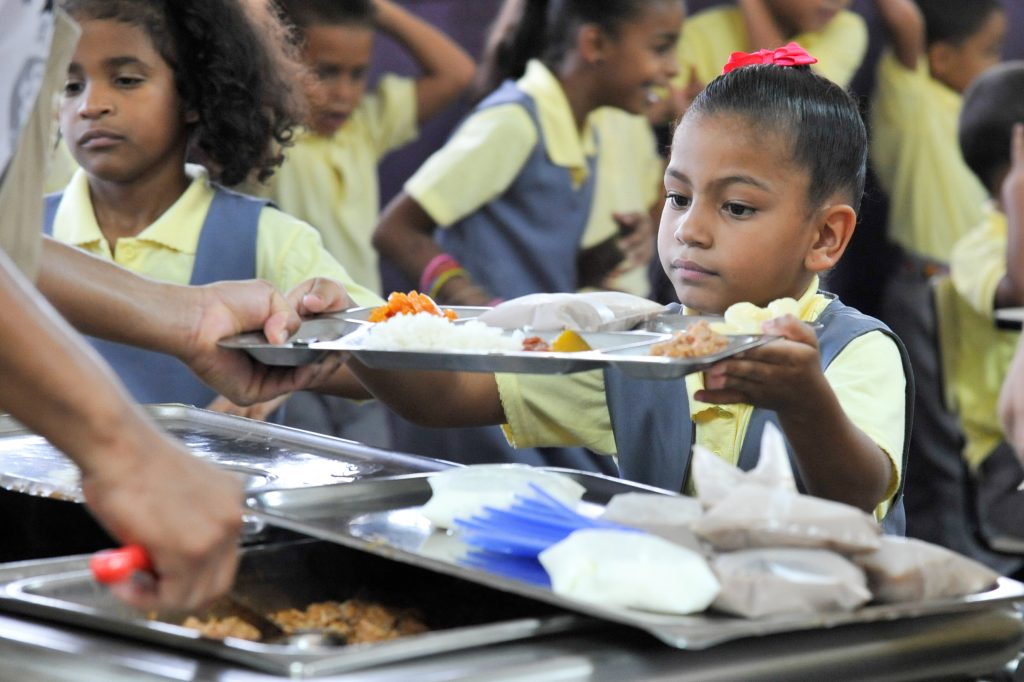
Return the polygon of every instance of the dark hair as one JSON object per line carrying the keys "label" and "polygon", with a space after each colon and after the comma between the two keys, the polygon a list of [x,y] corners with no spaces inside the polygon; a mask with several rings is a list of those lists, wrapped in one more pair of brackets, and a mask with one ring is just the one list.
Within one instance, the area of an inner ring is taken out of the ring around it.
{"label": "dark hair", "polygon": [[928,47],[937,42],[945,42],[958,46],[977,33],[994,12],[1002,10],[1003,6],[1000,0],[915,0],[923,16],[926,30],[926,42]]}
{"label": "dark hair", "polygon": [[286,21],[301,31],[315,25],[374,27],[377,15],[376,7],[372,0],[277,0],[277,4]]}
{"label": "dark hair", "polygon": [[505,79],[518,78],[523,74],[530,59],[539,58],[550,67],[554,67],[568,54],[579,27],[585,24],[595,24],[610,35],[616,35],[620,27],[640,14],[643,5],[652,0],[506,0],[489,33],[475,88],[477,96],[482,97],[498,87]]}
{"label": "dark hair", "polygon": [[228,185],[238,184],[255,171],[259,180],[266,180],[283,158],[281,148],[291,142],[292,128],[303,119],[305,103],[300,90],[303,68],[286,37],[285,28],[264,2],[252,0],[63,0],[62,6],[77,19],[114,20],[143,29],[173,71],[183,110],[198,112],[198,121],[190,126],[188,160],[206,165],[213,179]]}
{"label": "dark hair", "polygon": [[866,131],[855,100],[839,86],[805,67],[783,67],[772,65],[754,65],[735,69],[714,79],[696,98],[684,116],[684,120],[699,116],[727,113],[745,117],[755,129],[786,134],[792,141],[792,161],[809,172],[810,180],[808,203],[813,209],[837,192],[846,192],[854,209],[859,210],[866,174],[867,146]]}
{"label": "dark hair", "polygon": [[965,93],[959,120],[959,142],[963,157],[970,168],[994,196],[999,194],[998,175],[1011,164],[1010,151],[1013,125],[1024,122],[1024,61],[1012,61],[997,65],[983,72],[971,85]]}

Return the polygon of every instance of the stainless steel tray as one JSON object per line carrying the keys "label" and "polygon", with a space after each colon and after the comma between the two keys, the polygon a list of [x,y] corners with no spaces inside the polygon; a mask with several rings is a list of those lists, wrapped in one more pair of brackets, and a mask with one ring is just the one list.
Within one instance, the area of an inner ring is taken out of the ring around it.
{"label": "stainless steel tray", "polygon": [[298,677],[322,675],[439,653],[594,626],[588,619],[530,600],[337,545],[305,540],[244,550],[232,594],[260,613],[289,608],[303,608],[313,602],[360,597],[398,608],[417,608],[431,629],[425,633],[372,644],[306,648],[293,644],[268,644],[231,638],[221,641],[203,638],[196,631],[180,626],[184,616],[156,615],[155,620],[118,602],[106,588],[96,584],[86,566],[86,556],[70,571],[67,558],[52,560],[55,571],[22,578],[16,565],[0,566],[0,609],[110,632],[119,635],[206,654],[267,671]]}
{"label": "stainless steel tray", "polygon": [[[538,374],[562,374],[600,368],[609,362],[608,351],[636,346],[648,347],[653,343],[669,338],[664,334],[641,331],[619,332],[579,332],[581,336],[595,351],[571,352],[440,350],[387,350],[365,349],[363,345],[365,329],[333,341],[312,344],[316,348],[351,352],[356,359],[371,367],[390,369],[444,370],[479,372],[533,373]],[[530,332],[546,341],[551,341],[559,332]]]}
{"label": "stainless steel tray", "polygon": [[[440,305],[441,310],[451,310],[456,313],[457,317],[456,322],[460,320],[465,321],[475,318],[492,309],[488,306],[454,306]],[[363,323],[368,323],[370,314],[377,306],[365,306],[361,307],[352,308],[333,314],[336,316],[351,321]]]}
{"label": "stainless steel tray", "polygon": [[[466,566],[458,563],[469,549],[455,536],[437,530],[419,511],[431,495],[426,473],[293,491],[268,491],[248,497],[247,504],[252,513],[269,523],[295,531],[538,600],[567,609],[645,630],[674,648],[699,649],[742,638],[788,632],[996,608],[1024,598],[1024,584],[1003,577],[993,590],[963,598],[910,604],[870,605],[850,613],[823,613],[812,616],[790,615],[754,620],[710,613],[690,616],[676,616],[629,609],[611,608],[567,598],[543,587]],[[557,470],[574,478],[587,489],[584,499],[592,513],[616,493],[641,490],[671,493],[596,474]]]}
{"label": "stainless steel tray", "polygon": [[[547,374],[563,374],[614,366],[631,376],[643,379],[676,379],[707,368],[718,361],[765,344],[778,337],[763,335],[730,335],[728,346],[720,352],[693,358],[677,358],[649,355],[651,345],[669,339],[671,334],[641,330],[618,332],[579,332],[581,336],[593,350],[577,352],[495,351],[449,350],[369,350],[364,348],[366,328],[335,340],[311,344],[314,349],[350,352],[354,357],[368,366],[383,369],[449,370],[456,371]],[[560,332],[528,332],[550,342]]]}
{"label": "stainless steel tray", "polygon": [[649,345],[610,349],[602,353],[605,364],[617,367],[624,373],[634,378],[662,380],[677,379],[689,374],[709,368],[716,362],[768,343],[779,337],[767,335],[731,335],[727,347],[719,352],[702,356],[689,358],[679,358],[649,355]]}
{"label": "stainless steel tray", "polygon": [[[182,405],[149,405],[147,409],[156,422],[178,439],[194,454],[242,477],[249,491],[277,488],[293,488],[416,472],[435,471],[452,466],[441,461],[374,448],[356,442]],[[0,415],[0,487],[29,494],[82,502],[79,468],[45,439],[33,433],[11,417]]]}
{"label": "stainless steel tray", "polygon": [[336,339],[357,329],[365,322],[345,317],[342,312],[318,317],[304,321],[297,332],[285,344],[271,344],[262,332],[247,333],[221,340],[218,345],[224,348],[244,351],[263,364],[275,366],[301,366],[319,361],[328,353],[310,348],[312,342]]}

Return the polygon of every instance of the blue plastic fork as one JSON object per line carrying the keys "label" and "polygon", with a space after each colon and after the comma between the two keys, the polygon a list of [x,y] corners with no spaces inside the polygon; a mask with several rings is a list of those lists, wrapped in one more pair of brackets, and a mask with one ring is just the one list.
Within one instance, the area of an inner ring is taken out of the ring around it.
{"label": "blue plastic fork", "polygon": [[530,482],[531,496],[517,495],[512,505],[506,509],[484,507],[482,511],[467,519],[456,519],[455,523],[464,542],[474,548],[461,563],[465,565],[533,584],[550,586],[550,580],[537,558],[542,551],[566,538],[577,529],[593,528],[638,531],[618,524],[585,516],[568,507],[536,484]]}

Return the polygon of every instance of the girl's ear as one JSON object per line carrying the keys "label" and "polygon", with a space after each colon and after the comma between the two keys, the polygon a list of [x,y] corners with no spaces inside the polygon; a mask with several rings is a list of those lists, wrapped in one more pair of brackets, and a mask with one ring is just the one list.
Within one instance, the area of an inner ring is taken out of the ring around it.
{"label": "girl's ear", "polygon": [[852,207],[846,204],[835,204],[825,207],[816,219],[817,223],[815,238],[805,256],[804,265],[807,270],[817,273],[832,269],[841,258],[854,233],[857,219],[856,213]]}
{"label": "girl's ear", "polygon": [[607,47],[607,37],[604,31],[596,24],[583,24],[579,30],[577,37],[577,51],[583,63],[590,65],[598,64],[604,60]]}
{"label": "girl's ear", "polygon": [[200,118],[198,112],[194,110],[190,109],[185,111],[184,120],[186,124],[194,124],[198,122]]}
{"label": "girl's ear", "polygon": [[927,47],[926,54],[930,73],[936,80],[948,84],[955,69],[959,68],[960,56],[952,44],[944,41],[938,41]]}

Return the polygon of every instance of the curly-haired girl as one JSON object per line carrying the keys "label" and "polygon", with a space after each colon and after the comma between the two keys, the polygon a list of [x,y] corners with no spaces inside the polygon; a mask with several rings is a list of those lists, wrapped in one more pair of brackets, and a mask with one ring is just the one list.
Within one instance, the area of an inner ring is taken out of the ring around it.
{"label": "curly-haired girl", "polygon": [[[291,52],[283,26],[264,0],[67,0],[62,5],[81,26],[82,34],[68,71],[60,106],[60,129],[79,168],[62,194],[47,198],[45,227],[54,236],[151,278],[181,284],[201,284],[217,280],[263,278],[284,291],[316,276],[339,280],[358,303],[376,304],[378,297],[352,282],[345,270],[325,251],[316,229],[255,199],[227,191],[215,183],[234,184],[253,174],[267,178],[280,160],[280,149],[301,117],[301,65]],[[95,342],[140,402],[179,402],[205,406],[215,395],[174,359],[105,342]]]}

